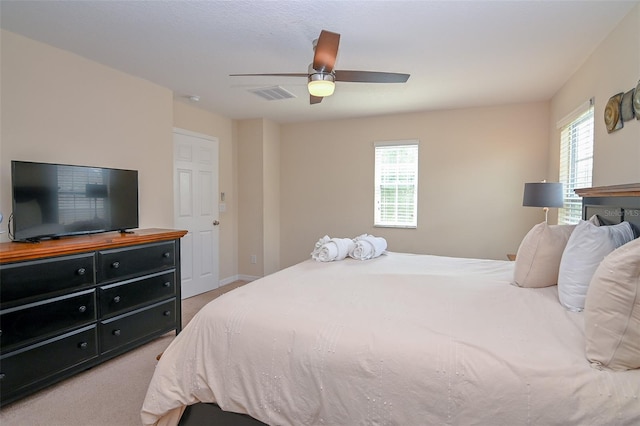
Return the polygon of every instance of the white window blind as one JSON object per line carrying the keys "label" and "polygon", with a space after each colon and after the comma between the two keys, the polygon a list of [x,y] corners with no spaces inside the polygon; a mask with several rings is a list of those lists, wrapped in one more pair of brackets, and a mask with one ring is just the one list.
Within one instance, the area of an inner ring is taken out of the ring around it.
{"label": "white window blind", "polygon": [[106,183],[105,175],[101,174],[107,171],[100,171],[99,169],[58,166],[58,199],[59,223],[68,225],[74,223],[93,219],[95,217],[105,217],[105,207],[104,198],[100,197],[92,198],[92,195],[88,193],[87,184],[96,184],[102,186]]}
{"label": "white window blind", "polygon": [[418,140],[411,141],[375,142],[375,201],[374,226],[416,228],[417,224],[417,197],[418,175]]}
{"label": "white window blind", "polygon": [[558,123],[558,128],[561,128],[559,181],[563,183],[564,201],[564,207],[558,210],[558,224],[575,224],[582,218],[582,209],[581,198],[573,191],[578,188],[586,188],[592,185],[594,117],[593,99],[582,105]]}

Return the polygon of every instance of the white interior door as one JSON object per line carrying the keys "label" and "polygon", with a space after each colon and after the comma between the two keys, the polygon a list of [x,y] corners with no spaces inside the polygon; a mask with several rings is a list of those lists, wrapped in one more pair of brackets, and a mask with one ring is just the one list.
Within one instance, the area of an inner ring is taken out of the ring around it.
{"label": "white interior door", "polygon": [[219,284],[219,271],[218,189],[218,139],[178,129],[174,129],[174,213],[175,227],[189,231],[181,240],[181,270],[182,280],[181,287],[183,299],[217,288]]}

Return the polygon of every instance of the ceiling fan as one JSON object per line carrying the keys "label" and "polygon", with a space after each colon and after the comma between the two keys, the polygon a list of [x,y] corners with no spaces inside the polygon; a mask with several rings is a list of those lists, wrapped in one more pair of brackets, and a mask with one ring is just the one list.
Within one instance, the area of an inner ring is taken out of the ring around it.
{"label": "ceiling fan", "polygon": [[309,65],[308,73],[269,73],[247,74],[230,74],[230,76],[270,76],[293,77],[307,77],[310,96],[310,104],[319,104],[324,97],[332,95],[335,88],[335,82],[393,83],[405,83],[410,76],[409,74],[352,70],[334,70],[340,38],[340,34],[328,31],[322,30],[318,39],[314,41],[314,54],[313,63]]}

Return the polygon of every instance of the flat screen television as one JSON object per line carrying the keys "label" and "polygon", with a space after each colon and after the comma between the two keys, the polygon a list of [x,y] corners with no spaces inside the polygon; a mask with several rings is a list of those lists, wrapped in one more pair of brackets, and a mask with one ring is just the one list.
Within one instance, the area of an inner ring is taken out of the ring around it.
{"label": "flat screen television", "polygon": [[138,203],[138,171],[97,167],[18,161],[12,161],[11,175],[12,181],[12,207],[11,228],[13,241],[34,241],[65,236],[114,231],[124,232],[139,226]]}

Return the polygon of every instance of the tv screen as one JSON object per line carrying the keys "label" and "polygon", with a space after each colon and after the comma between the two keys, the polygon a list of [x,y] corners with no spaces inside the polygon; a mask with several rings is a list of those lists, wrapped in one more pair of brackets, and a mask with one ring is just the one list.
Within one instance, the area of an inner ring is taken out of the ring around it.
{"label": "tv screen", "polygon": [[14,241],[35,241],[46,238],[112,231],[123,231],[138,227],[138,172],[134,170],[18,161],[12,161],[12,202],[13,206],[12,225],[12,237]]}

